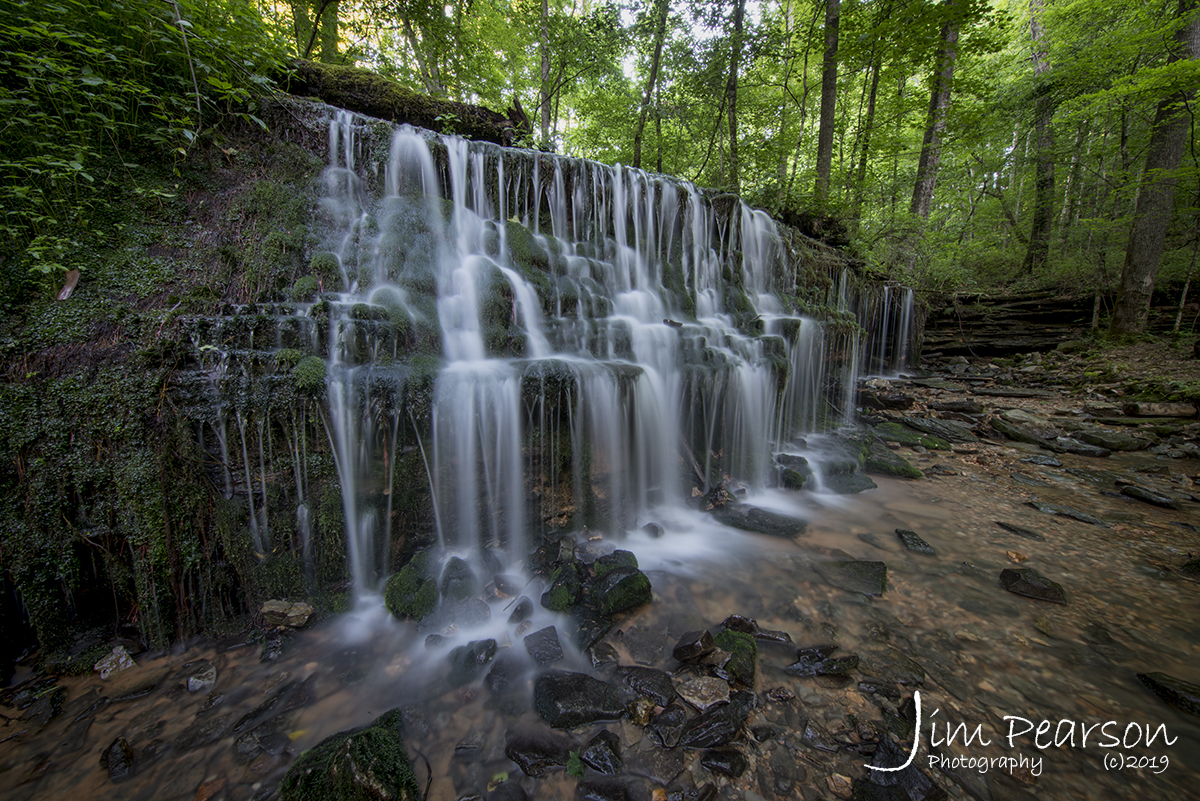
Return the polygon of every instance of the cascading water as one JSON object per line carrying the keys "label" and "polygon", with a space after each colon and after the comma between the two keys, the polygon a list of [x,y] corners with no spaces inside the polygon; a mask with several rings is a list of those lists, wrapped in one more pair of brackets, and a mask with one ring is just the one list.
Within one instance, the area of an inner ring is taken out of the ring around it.
{"label": "cascading water", "polygon": [[[288,343],[327,357],[325,402],[313,404],[326,432],[340,487],[350,573],[358,594],[377,592],[391,560],[396,460],[417,452],[428,483],[439,544],[445,552],[468,554],[487,548],[513,566],[524,560],[532,532],[565,526],[626,530],[728,477],[754,488],[775,482],[774,456],[798,434],[850,421],[859,366],[897,370],[906,357],[912,292],[888,287],[882,301],[859,297],[847,272],[823,289],[806,286],[804,269],[770,216],[728,196],[710,197],[693,186],[618,165],[612,167],[396,128],[384,155],[365,142],[366,121],[338,111],[329,124],[329,158],[321,207],[329,231],[322,246],[337,268],[317,304],[297,306]],[[296,469],[296,524],[307,541],[313,507],[298,465]],[[827,322],[796,312],[802,302],[837,309]],[[267,519],[253,521],[253,536],[269,548]],[[298,461],[303,432],[287,431],[290,455]],[[880,325],[884,329],[864,338],[858,324]],[[254,433],[237,417],[243,442]],[[247,485],[252,467],[247,451],[244,463]],[[908,304],[892,312],[892,297]]]}

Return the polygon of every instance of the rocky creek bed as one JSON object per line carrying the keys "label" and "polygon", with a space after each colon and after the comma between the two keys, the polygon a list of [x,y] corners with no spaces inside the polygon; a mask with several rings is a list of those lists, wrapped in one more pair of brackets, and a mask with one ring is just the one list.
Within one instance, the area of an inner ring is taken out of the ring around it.
{"label": "rocky creek bed", "polygon": [[[615,539],[582,532],[569,537],[570,555],[585,582],[615,558],[617,578],[633,570],[613,548],[635,554],[653,598],[581,634],[579,621],[545,608],[561,572],[527,584],[484,576],[475,594],[490,601],[492,623],[473,628],[460,618],[416,624],[391,620],[378,599],[301,631],[272,627],[221,641],[180,644],[166,654],[134,653],[134,666],[106,678],[33,678],[5,692],[0,763],[6,798],[257,799],[336,796],[338,786],[366,797],[652,799],[996,799],[1186,798],[1200,792],[1200,726],[1196,719],[1200,626],[1195,617],[1200,529],[1198,425],[1195,419],[1127,417],[1120,397],[1068,397],[1056,388],[1030,386],[1039,371],[953,358],[920,379],[868,382],[864,422],[879,439],[815,437],[779,459],[781,483],[869,491],[846,495],[771,489],[738,501],[734,485],[694,499],[700,509],[662,509],[651,525]],[[370,726],[316,759],[299,756],[339,731]],[[855,453],[875,475],[831,468],[830,452]],[[919,693],[921,715],[916,757],[906,769],[883,772],[904,765],[912,745]],[[336,779],[313,790],[294,778],[303,772]],[[507,623],[521,596],[535,600],[521,622]],[[924,479],[891,478],[914,467]],[[1105,733],[1127,742],[1106,748]]]}

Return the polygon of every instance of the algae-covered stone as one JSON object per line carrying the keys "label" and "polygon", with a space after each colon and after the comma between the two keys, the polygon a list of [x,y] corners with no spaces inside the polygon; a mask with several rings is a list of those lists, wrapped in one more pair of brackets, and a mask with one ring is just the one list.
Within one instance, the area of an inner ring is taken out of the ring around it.
{"label": "algae-covered stone", "polygon": [[636,555],[629,551],[617,550],[612,553],[601,557],[593,563],[593,570],[596,577],[601,578],[616,568],[627,567],[636,569],[639,567]]}
{"label": "algae-covered stone", "polygon": [[718,648],[731,654],[724,667],[725,670],[733,680],[750,688],[754,688],[757,664],[757,644],[753,636],[742,632],[726,629],[714,636],[714,642]]}
{"label": "algae-covered stone", "polygon": [[402,742],[402,714],[398,708],[387,713],[365,728],[337,733],[300,755],[280,784],[280,801],[378,801],[382,799],[395,799],[399,801],[419,801],[420,790]]}
{"label": "algae-covered stone", "polygon": [[901,456],[887,448],[880,440],[876,439],[872,443],[864,465],[864,471],[872,474],[909,478],[923,478],[924,474]]}
{"label": "algae-covered stone", "polygon": [[652,598],[651,586],[648,577],[638,569],[627,567],[621,567],[612,570],[594,583],[592,587],[592,595],[603,615],[617,614],[650,602]]}
{"label": "algae-covered stone", "polygon": [[325,391],[326,363],[317,356],[305,356],[291,371],[291,376],[296,390],[301,393],[315,395]]}
{"label": "algae-covered stone", "polygon": [[458,687],[469,683],[475,679],[484,666],[490,663],[497,653],[497,642],[493,639],[470,642],[466,645],[457,647],[450,653],[449,658],[451,665],[447,680],[452,687]]}
{"label": "algae-covered stone", "polygon": [[552,582],[550,588],[541,596],[541,603],[544,608],[557,612],[563,612],[578,602],[582,592],[582,582],[578,568],[574,563],[567,563],[560,566],[552,575]]}
{"label": "algae-covered stone", "polygon": [[402,569],[390,577],[385,587],[384,596],[385,606],[392,615],[401,619],[422,619],[430,614],[436,606],[438,594],[436,582],[428,576],[429,558],[427,552],[420,552]]}
{"label": "algae-covered stone", "polygon": [[896,442],[902,445],[913,446],[920,445],[930,449],[941,450],[950,450],[950,443],[942,438],[924,435],[904,425],[893,422],[886,422],[875,426],[874,432],[878,438],[886,442]]}
{"label": "algae-covered stone", "polygon": [[459,601],[478,595],[480,588],[478,580],[468,564],[462,559],[458,557],[453,557],[447,561],[441,576],[440,587],[441,595],[446,598]]}

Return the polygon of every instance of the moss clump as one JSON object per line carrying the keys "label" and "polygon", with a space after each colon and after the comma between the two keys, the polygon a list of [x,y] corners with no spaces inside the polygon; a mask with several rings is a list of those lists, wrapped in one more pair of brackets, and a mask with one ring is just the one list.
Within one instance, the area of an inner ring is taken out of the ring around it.
{"label": "moss clump", "polygon": [[593,566],[594,573],[597,578],[601,578],[617,568],[626,567],[637,569],[639,565],[635,554],[631,552],[622,550],[617,550],[612,553],[597,559]]}
{"label": "moss clump", "polygon": [[718,648],[731,654],[725,665],[725,669],[733,679],[749,688],[753,688],[755,683],[757,658],[757,644],[754,638],[749,634],[725,629],[714,637],[714,641]]}
{"label": "moss clump", "polygon": [[892,422],[886,422],[878,425],[874,429],[877,436],[884,441],[896,442],[903,445],[912,446],[920,445],[927,448],[937,450],[950,450],[950,445],[948,441],[937,437],[925,436],[901,424]]}
{"label": "moss clump", "polygon": [[807,477],[799,471],[791,468],[784,468],[781,473],[780,480],[783,487],[792,490],[799,490],[803,489]]}
{"label": "moss clump", "polygon": [[390,577],[386,585],[384,593],[385,606],[392,615],[400,619],[422,619],[430,614],[437,605],[437,584],[428,574],[429,566],[429,557],[427,552],[422,551],[415,555],[405,567]]}
{"label": "moss clump", "polygon": [[320,289],[320,281],[316,276],[310,274],[297,279],[290,291],[291,299],[295,301],[307,301],[317,294]]}
{"label": "moss clump", "polygon": [[299,393],[313,395],[323,392],[325,388],[326,370],[326,363],[317,356],[307,356],[302,359],[292,368],[291,373],[295,388]]}
{"label": "moss clump", "polygon": [[552,583],[550,589],[541,596],[541,603],[543,607],[552,611],[561,612],[565,611],[579,601],[582,591],[582,583],[577,567],[572,563],[562,565],[552,575]]}
{"label": "moss clump", "polygon": [[304,353],[299,350],[290,348],[285,348],[275,352],[274,357],[276,363],[279,368],[290,370],[296,367],[304,357]]}
{"label": "moss clump", "polygon": [[592,593],[601,613],[605,615],[619,614],[652,601],[652,591],[648,577],[639,570],[624,566],[614,569],[596,583],[593,587]]}
{"label": "moss clump", "polygon": [[403,746],[402,733],[402,713],[396,708],[366,728],[338,733],[326,739],[300,756],[286,774],[280,786],[280,801],[375,801],[381,798],[414,801],[420,800],[420,789]]}

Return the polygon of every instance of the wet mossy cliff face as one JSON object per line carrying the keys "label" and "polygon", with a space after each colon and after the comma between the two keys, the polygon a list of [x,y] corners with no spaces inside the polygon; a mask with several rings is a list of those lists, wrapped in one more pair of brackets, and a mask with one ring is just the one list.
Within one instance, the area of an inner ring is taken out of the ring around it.
{"label": "wet mossy cliff face", "polygon": [[[371,507],[388,533],[370,561],[389,574],[436,538],[426,453],[441,346],[430,274],[409,270],[408,307],[422,313],[411,317],[382,297],[332,316],[333,296],[352,278],[329,252],[329,234],[338,224],[322,201],[331,108],[311,101],[286,100],[263,112],[271,130],[234,128],[177,163],[136,171],[68,265],[80,270],[79,284],[65,301],[48,291],[16,299],[0,319],[3,380],[0,384],[0,639],[8,650],[0,664],[36,644],[47,669],[89,670],[96,651],[116,635],[137,638],[152,649],[183,637],[243,626],[266,598],[308,599],[326,613],[344,608],[348,584],[343,500],[328,419],[330,324],[352,325],[355,335],[341,338],[341,362],[375,366],[361,378],[394,418],[387,468],[363,487],[354,508]],[[593,497],[571,500],[571,469],[588,469],[588,450],[531,425],[523,445],[540,479],[528,492],[546,514],[530,516],[535,532],[617,518]],[[810,310],[826,301],[848,263],[839,253],[797,235],[785,244],[805,266],[793,276],[789,303]],[[511,292],[498,285],[482,305],[491,350],[501,356],[524,352]],[[547,303],[554,255],[513,222],[508,239],[514,262]],[[379,164],[392,136],[392,124],[366,122],[361,133],[363,150]],[[525,378],[541,404],[577,390],[566,380],[556,395],[553,371]],[[728,292],[743,293],[733,269]]]}

